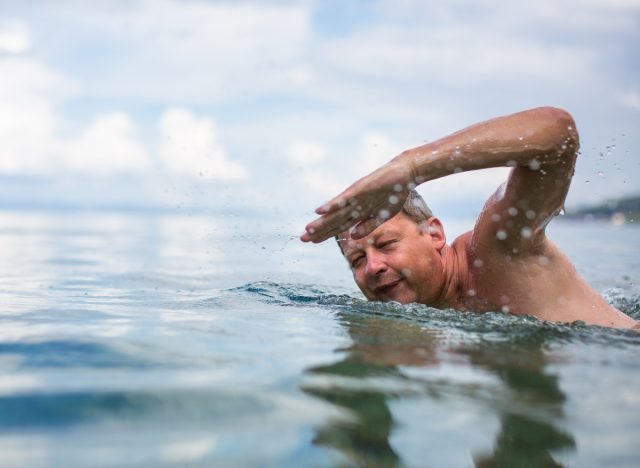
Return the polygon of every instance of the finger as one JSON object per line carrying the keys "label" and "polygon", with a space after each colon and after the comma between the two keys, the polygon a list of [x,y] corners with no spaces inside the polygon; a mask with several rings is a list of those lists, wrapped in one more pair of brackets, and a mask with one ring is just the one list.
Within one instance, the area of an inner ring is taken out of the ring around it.
{"label": "finger", "polygon": [[348,202],[347,203],[348,198],[344,197],[342,194],[338,196],[322,205],[315,210],[316,213],[322,215],[331,213],[343,208],[347,206]]}
{"label": "finger", "polygon": [[357,240],[362,238],[368,235],[384,222],[384,221],[378,218],[370,218],[360,222],[350,231],[350,235],[352,239]]}
{"label": "finger", "polygon": [[327,239],[347,230],[359,221],[365,218],[366,215],[354,209],[349,205],[331,214],[322,216],[307,225],[305,229],[309,235],[310,240],[316,243],[321,242]]}

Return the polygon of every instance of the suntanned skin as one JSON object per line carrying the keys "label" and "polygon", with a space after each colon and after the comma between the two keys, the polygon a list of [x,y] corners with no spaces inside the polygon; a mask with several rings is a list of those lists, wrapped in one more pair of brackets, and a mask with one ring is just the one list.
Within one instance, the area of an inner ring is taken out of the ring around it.
{"label": "suntanned skin", "polygon": [[[567,258],[545,235],[545,226],[562,208],[574,170],[579,141],[574,121],[568,113],[559,109],[547,107],[534,109],[480,123],[433,142],[404,152],[316,210],[320,217],[307,225],[301,240],[319,242],[339,234],[344,254],[351,266],[355,281],[368,299],[406,303],[417,302],[441,308],[448,307],[479,312],[501,310],[515,314],[529,314],[545,320],[564,322],[583,321],[587,323],[612,327],[631,328],[639,326],[636,321],[611,306],[579,276]],[[458,172],[501,166],[513,167],[508,179],[485,204],[472,231],[465,233],[448,246],[441,222],[434,216],[419,226],[400,210],[410,187]]]}

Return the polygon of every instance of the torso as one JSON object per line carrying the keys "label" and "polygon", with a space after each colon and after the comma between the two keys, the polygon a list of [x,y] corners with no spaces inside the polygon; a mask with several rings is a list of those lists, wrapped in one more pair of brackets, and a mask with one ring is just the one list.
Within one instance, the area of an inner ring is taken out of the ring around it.
{"label": "torso", "polygon": [[460,274],[467,276],[460,294],[465,309],[477,311],[502,311],[520,315],[532,315],[544,320],[567,322],[579,320],[604,326],[633,327],[636,322],[610,305],[580,277],[568,259],[552,242],[545,238],[535,253],[521,254],[514,252],[510,255],[503,252],[490,251],[478,252],[472,248],[472,231],[459,237],[452,245],[461,259]]}

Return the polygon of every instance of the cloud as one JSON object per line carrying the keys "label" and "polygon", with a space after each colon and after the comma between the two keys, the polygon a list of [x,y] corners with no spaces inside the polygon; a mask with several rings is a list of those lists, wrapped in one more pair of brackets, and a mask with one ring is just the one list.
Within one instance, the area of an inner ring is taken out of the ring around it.
{"label": "cloud", "polygon": [[341,177],[342,173],[334,168],[334,160],[329,160],[327,148],[323,144],[307,139],[295,139],[286,145],[285,155],[289,164],[295,182],[304,189],[298,193],[311,194],[315,194],[325,198],[335,195],[345,189],[344,182]]}
{"label": "cloud", "polygon": [[180,108],[174,108],[164,112],[160,120],[160,129],[161,139],[158,151],[159,157],[166,167],[173,173],[187,176],[226,181],[240,181],[248,178],[248,172],[243,165],[228,158],[224,150],[218,141],[218,134],[215,122],[211,118],[197,117],[188,110]]}
{"label": "cloud", "polygon": [[77,172],[89,173],[97,176],[101,176],[128,173],[139,173],[150,170],[153,164],[145,149],[138,139],[136,126],[130,117],[121,111],[98,116],[83,132],[79,138],[62,142],[58,145],[61,155],[61,161],[67,169]]}
{"label": "cloud", "polygon": [[466,23],[448,22],[428,28],[419,28],[414,25],[385,25],[373,27],[351,36],[330,41],[323,46],[323,55],[331,68],[356,79],[392,83],[398,86],[436,85],[448,87],[455,85],[467,87],[477,80],[505,83],[543,81],[551,83],[573,83],[576,75],[584,76],[593,70],[593,56],[589,49],[579,44],[556,44],[551,49],[548,45],[530,39],[477,26],[469,28]]}
{"label": "cloud", "polygon": [[392,141],[390,137],[381,133],[368,132],[362,138],[360,155],[356,162],[353,172],[355,176],[362,177],[377,169],[399,154],[402,149],[399,144]]}
{"label": "cloud", "polygon": [[217,180],[234,181],[246,179],[249,173],[241,164],[229,160],[219,142],[215,123],[212,119],[198,118],[185,109],[169,109],[161,116],[158,132],[161,140],[156,155],[142,142],[136,122],[127,112],[119,111],[98,114],[85,126],[69,125],[58,109],[58,103],[63,97],[71,95],[76,89],[70,80],[36,59],[12,57],[0,60],[0,149],[0,173],[12,175],[47,176],[80,174],[95,177],[105,177],[129,173],[137,176],[152,175],[149,171],[166,170],[175,176],[200,177]]}
{"label": "cloud", "polygon": [[[182,177],[186,186],[234,182],[234,191],[242,182],[291,204],[291,175],[310,193],[330,197],[408,147],[444,135],[479,120],[543,103],[567,107],[576,117],[586,149],[625,131],[630,152],[638,148],[630,128],[639,97],[630,79],[636,74],[635,47],[640,0],[545,0],[520,4],[501,0],[442,2],[415,0],[378,0],[354,7],[359,19],[331,16],[344,10],[334,2],[276,0],[229,2],[158,0],[86,3],[65,1],[39,3],[38,12],[18,1],[11,5],[8,16],[17,18],[0,24],[0,173],[57,177],[62,171],[82,178],[88,175],[111,177],[126,173],[169,184]],[[464,174],[431,183],[441,197],[469,197],[497,184],[504,177]],[[593,172],[588,160],[578,165],[578,175]],[[623,169],[637,175],[637,165],[627,160]]]}
{"label": "cloud", "polygon": [[29,31],[25,23],[19,20],[12,19],[0,22],[0,53],[5,52],[11,54],[21,54],[29,50],[31,43]]}
{"label": "cloud", "polygon": [[71,82],[36,59],[18,57],[0,58],[0,173],[37,173],[48,172],[55,165],[51,155],[54,145],[54,136],[58,129],[60,119],[54,109],[56,100],[69,93],[72,88]]}
{"label": "cloud", "polygon": [[636,110],[640,110],[640,92],[635,91],[631,91],[620,96],[620,101],[624,107]]}
{"label": "cloud", "polygon": [[[172,0],[139,1],[94,5],[84,8],[80,5],[64,18],[71,28],[70,35],[84,33],[89,28],[92,41],[113,52],[102,57],[102,75],[99,80],[89,72],[81,70],[88,93],[115,98],[151,99],[165,103],[178,102],[185,104],[209,102],[224,102],[240,96],[253,96],[274,90],[303,86],[311,81],[311,71],[303,66],[309,40],[311,10],[304,4],[269,2],[184,2]],[[67,45],[81,53],[79,45],[71,43]]]}
{"label": "cloud", "polygon": [[326,159],[326,149],[320,144],[315,142],[304,140],[296,140],[289,143],[286,152],[288,159],[295,164],[302,166],[307,166],[315,164]]}

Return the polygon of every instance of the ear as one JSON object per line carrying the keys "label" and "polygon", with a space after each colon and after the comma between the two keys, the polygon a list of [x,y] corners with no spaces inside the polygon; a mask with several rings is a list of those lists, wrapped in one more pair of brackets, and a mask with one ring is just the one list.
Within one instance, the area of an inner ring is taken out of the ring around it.
{"label": "ear", "polygon": [[435,247],[439,253],[446,244],[446,237],[443,226],[440,220],[436,217],[432,217],[427,220],[423,221],[420,226],[421,235],[426,235],[430,236],[431,240]]}

